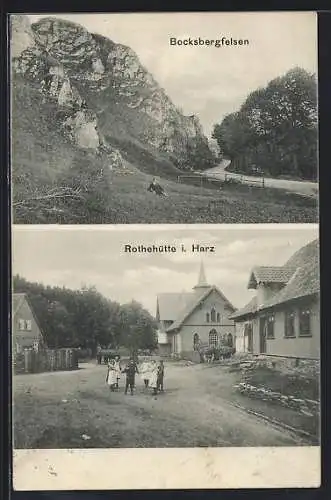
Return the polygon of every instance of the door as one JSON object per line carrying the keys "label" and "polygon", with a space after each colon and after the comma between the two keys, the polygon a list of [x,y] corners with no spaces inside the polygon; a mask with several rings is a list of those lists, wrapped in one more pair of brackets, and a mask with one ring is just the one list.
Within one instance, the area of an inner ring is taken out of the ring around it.
{"label": "door", "polygon": [[245,334],[245,351],[251,353],[253,352],[253,329],[251,324],[246,324],[245,327],[244,336]]}
{"label": "door", "polygon": [[259,329],[260,333],[260,353],[262,354],[266,353],[266,340],[267,322],[267,318],[263,317],[264,318],[260,318],[260,325]]}

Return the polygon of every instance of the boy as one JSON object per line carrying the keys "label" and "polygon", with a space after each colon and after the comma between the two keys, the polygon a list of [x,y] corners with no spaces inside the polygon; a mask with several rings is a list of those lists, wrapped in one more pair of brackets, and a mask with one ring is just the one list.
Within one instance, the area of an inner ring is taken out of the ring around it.
{"label": "boy", "polygon": [[128,364],[124,370],[122,371],[127,374],[126,375],[126,381],[125,390],[124,394],[127,394],[128,388],[130,388],[131,394],[132,395],[133,395],[133,391],[135,384],[135,374],[139,372],[138,371],[137,366],[133,358],[134,357],[131,357]]}

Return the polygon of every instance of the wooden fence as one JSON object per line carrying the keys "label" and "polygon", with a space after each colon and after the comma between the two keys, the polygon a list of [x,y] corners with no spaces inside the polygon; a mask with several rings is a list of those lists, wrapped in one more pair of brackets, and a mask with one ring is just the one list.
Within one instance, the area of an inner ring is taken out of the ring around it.
{"label": "wooden fence", "polygon": [[231,181],[249,185],[259,185],[264,188],[265,186],[265,178],[263,177],[258,177],[255,179],[245,177],[245,175],[240,175],[234,176],[228,173],[225,173],[224,182],[231,182]]}
{"label": "wooden fence", "polygon": [[255,179],[245,177],[245,175],[238,175],[234,176],[226,172],[223,179],[214,177],[209,177],[206,175],[189,174],[185,174],[177,176],[177,182],[179,183],[187,181],[187,183],[197,186],[210,188],[211,187],[215,188],[219,188],[225,183],[232,183],[244,184],[254,186],[256,185],[265,188],[265,177],[258,177]]}
{"label": "wooden fence", "polygon": [[64,370],[65,371],[78,369],[78,357],[76,349],[61,348],[63,349],[45,349],[38,351],[31,349],[26,349],[21,353],[14,354],[13,358],[14,372],[15,374],[22,373],[35,373]]}

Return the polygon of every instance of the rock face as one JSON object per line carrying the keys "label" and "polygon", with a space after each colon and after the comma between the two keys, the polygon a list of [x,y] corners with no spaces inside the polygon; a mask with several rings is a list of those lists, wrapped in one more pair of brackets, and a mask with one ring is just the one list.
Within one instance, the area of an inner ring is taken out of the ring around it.
{"label": "rock face", "polygon": [[122,149],[129,140],[155,153],[165,154],[176,166],[184,169],[191,168],[207,168],[212,160],[212,154],[198,120],[195,116],[184,116],[174,105],[147,70],[141,65],[137,56],[130,48],[113,42],[105,37],[89,33],[85,28],[76,24],[56,18],[45,18],[30,26],[25,16],[13,16],[11,27],[12,66],[13,80],[17,74],[39,90],[41,102],[55,105],[61,117],[61,131],[80,148],[98,149],[102,143],[115,139]]}

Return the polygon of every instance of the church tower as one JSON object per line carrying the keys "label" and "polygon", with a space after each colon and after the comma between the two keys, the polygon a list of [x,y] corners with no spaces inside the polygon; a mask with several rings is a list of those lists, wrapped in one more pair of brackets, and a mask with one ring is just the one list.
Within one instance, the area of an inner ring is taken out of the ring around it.
{"label": "church tower", "polygon": [[207,281],[206,278],[204,266],[203,261],[201,261],[199,274],[198,283],[192,288],[196,291],[194,292],[203,293],[210,288],[210,286]]}

